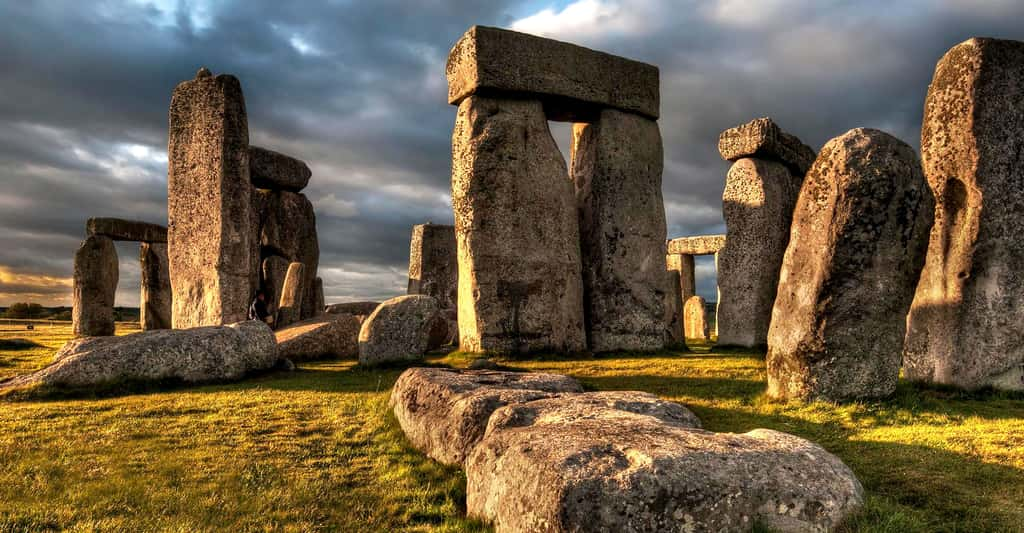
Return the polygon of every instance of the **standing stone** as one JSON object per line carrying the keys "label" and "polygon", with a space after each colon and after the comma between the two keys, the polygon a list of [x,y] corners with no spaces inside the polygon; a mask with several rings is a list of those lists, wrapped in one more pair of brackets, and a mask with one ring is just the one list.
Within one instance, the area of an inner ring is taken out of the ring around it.
{"label": "standing stone", "polygon": [[671,319],[667,321],[672,342],[680,344],[685,342],[684,327],[684,303],[695,294],[695,267],[693,255],[675,254],[666,254],[666,264],[669,274],[669,293],[667,297],[674,309]]}
{"label": "standing stone", "polygon": [[169,329],[172,325],[172,296],[168,266],[167,244],[157,243],[141,242],[140,249],[141,284],[140,309],[140,321],[142,330]]}
{"label": "standing stone", "polygon": [[170,109],[168,183],[168,218],[169,270],[173,292],[173,327],[178,328],[225,324],[245,320],[257,280],[258,254],[255,240],[251,233],[251,199],[253,187],[250,181],[248,162],[249,143],[244,99],[239,81],[231,75],[212,76],[205,68],[199,71],[195,79],[183,82],[174,89]]}
{"label": "standing stone", "polygon": [[719,345],[751,347],[765,346],[782,262],[788,242],[793,211],[803,176],[794,177],[784,165],[773,161],[751,158],[743,158],[736,161],[728,172],[723,198],[723,212],[727,229],[727,238],[717,257],[718,277],[717,329]]}
{"label": "standing stone", "polygon": [[429,224],[414,225],[410,244],[410,252],[408,282],[408,294],[422,294],[431,296],[437,299],[442,309],[455,309],[458,304],[458,271],[457,250],[454,226]]}
{"label": "standing stone", "polygon": [[115,245],[109,237],[94,235],[86,238],[76,252],[74,261],[72,318],[74,337],[105,336],[114,335],[115,325],[113,308],[119,275],[119,266]]}
{"label": "standing stone", "polygon": [[319,262],[319,248],[315,214],[312,204],[304,194],[286,191],[257,190],[254,199],[254,215],[256,227],[252,230],[257,236],[262,256],[279,255],[290,261],[299,262],[305,265],[303,284],[304,290],[301,318],[306,319],[317,315],[315,285]]}
{"label": "standing stone", "polygon": [[768,395],[778,398],[798,398],[836,401],[889,396],[896,388],[906,324],[905,319],[924,260],[928,231],[932,221],[933,203],[916,154],[907,144],[879,130],[855,129],[828,142],[807,175],[794,213],[791,237],[784,259],[768,339]]}
{"label": "standing stone", "polygon": [[569,352],[585,350],[577,212],[572,187],[563,157],[549,131],[543,107],[540,101],[500,99],[471,95],[460,104],[453,134],[452,200],[455,219],[459,273],[458,314],[461,350],[471,352],[524,353],[545,350]]}
{"label": "standing stone", "polygon": [[301,263],[293,262],[289,265],[280,294],[276,321],[274,325],[277,330],[300,320],[303,298],[305,291],[303,283],[305,276],[305,266]]}
{"label": "standing stone", "polygon": [[709,329],[706,313],[706,301],[700,296],[692,296],[685,301],[683,315],[685,339],[703,342],[710,340]]}
{"label": "standing stone", "polygon": [[656,350],[664,347],[665,283],[663,259],[666,254],[666,225],[662,193],[662,141],[657,123],[641,116],[610,109],[602,110],[596,122],[575,124],[573,129],[572,172],[578,206],[581,256],[588,346],[594,352],[629,350]]}
{"label": "standing stone", "polygon": [[1024,242],[1020,238],[1024,225],[1024,42],[973,38],[950,49],[938,63],[926,100],[921,142],[924,171],[937,202],[927,259],[908,319],[908,331],[903,359],[906,378],[955,385],[971,389],[989,386],[1011,390],[1024,390],[1024,315],[1019,311],[1024,295]]}
{"label": "standing stone", "polygon": [[267,256],[262,262],[261,267],[261,287],[265,294],[268,311],[273,315],[278,310],[278,303],[282,297],[285,280],[291,262],[287,259],[283,257],[275,255]]}
{"label": "standing stone", "polygon": [[314,299],[314,303],[313,307],[316,311],[315,317],[325,313],[325,303],[323,281],[321,277],[316,277],[314,283],[314,289],[313,293]]}

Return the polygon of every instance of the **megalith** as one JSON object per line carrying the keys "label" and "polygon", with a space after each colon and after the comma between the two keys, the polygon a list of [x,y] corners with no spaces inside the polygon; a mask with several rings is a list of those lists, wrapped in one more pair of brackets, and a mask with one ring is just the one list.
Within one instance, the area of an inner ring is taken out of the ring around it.
{"label": "megalith", "polygon": [[244,98],[239,80],[231,75],[214,76],[203,67],[194,79],[180,83],[173,92],[170,108],[168,154],[168,225],[169,271],[173,293],[172,323],[175,329],[231,323],[246,319],[248,307],[258,280],[258,247],[251,230],[253,186],[250,181],[248,129]]}
{"label": "megalith", "polygon": [[107,217],[94,217],[88,219],[86,225],[88,235],[102,235],[117,241],[131,241],[161,243],[167,243],[167,228],[158,224]]}
{"label": "megalith", "polygon": [[172,294],[168,266],[168,256],[166,243],[152,242],[141,242],[140,248],[141,287],[140,302],[140,325],[143,330],[168,329],[172,327]]}
{"label": "megalith", "polygon": [[323,281],[321,277],[316,277],[314,281],[314,289],[313,293],[314,301],[312,306],[315,311],[314,317],[325,313],[325,301]]}
{"label": "megalith", "polygon": [[877,129],[854,129],[827,142],[805,178],[795,210],[790,240],[783,261],[768,339],[768,395],[778,398],[823,399],[833,401],[885,397],[895,391],[906,324],[905,319],[923,263],[934,205],[917,156],[907,144]]}
{"label": "megalith", "polygon": [[735,162],[743,158],[754,158],[774,160],[783,164],[796,176],[804,176],[815,161],[815,151],[801,142],[797,137],[782,130],[772,119],[766,117],[756,119],[745,124],[726,130],[720,134],[718,146],[720,155],[726,160]]}
{"label": "megalith", "polygon": [[298,262],[291,262],[288,267],[279,297],[276,321],[274,325],[275,329],[283,328],[301,319],[302,305],[305,291],[305,265]]}
{"label": "megalith", "polygon": [[255,146],[249,146],[249,161],[251,180],[256,188],[272,190],[282,190],[297,193],[306,187],[312,175],[311,171],[305,162],[275,151]]}
{"label": "megalith", "polygon": [[291,261],[279,255],[270,255],[262,260],[261,267],[261,277],[260,286],[265,296],[268,310],[271,314],[276,313],[279,301],[282,297],[285,280]]}
{"label": "megalith", "polygon": [[113,240],[108,237],[99,235],[91,235],[84,240],[77,251],[74,259],[72,312],[73,332],[75,337],[104,336],[114,335],[115,328],[114,311],[114,303],[119,275],[118,258]]}
{"label": "megalith", "polygon": [[685,301],[683,314],[684,334],[685,339],[705,342],[710,340],[710,334],[706,311],[706,303],[703,297],[694,295],[690,297]]}
{"label": "megalith", "polygon": [[410,244],[408,275],[408,294],[420,294],[435,297],[442,309],[456,309],[458,304],[458,269],[457,250],[454,226],[428,223],[413,226]]}
{"label": "megalith", "polygon": [[273,255],[282,257],[291,262],[299,262],[305,265],[303,283],[304,292],[300,314],[301,319],[314,317],[321,311],[316,308],[317,299],[315,281],[317,275],[320,255],[316,225],[316,217],[312,203],[304,194],[282,190],[271,190],[257,189],[254,196],[254,213],[255,227],[252,231],[258,243],[260,253],[264,258]]}
{"label": "megalith", "polygon": [[1024,295],[1024,242],[1020,238],[1024,225],[1024,114],[1024,42],[973,37],[949,50],[938,63],[926,97],[921,142],[924,172],[936,200],[935,219],[925,265],[910,312],[903,362],[907,379],[949,384],[971,389],[988,386],[1012,390],[1024,390],[1024,315],[1019,311]]}

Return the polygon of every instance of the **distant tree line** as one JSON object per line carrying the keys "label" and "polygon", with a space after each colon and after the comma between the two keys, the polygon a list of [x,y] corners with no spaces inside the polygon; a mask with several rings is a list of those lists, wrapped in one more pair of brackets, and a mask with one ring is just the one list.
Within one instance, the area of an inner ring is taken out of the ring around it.
{"label": "distant tree line", "polygon": [[[13,319],[46,319],[62,321],[70,321],[72,317],[72,309],[68,307],[59,307],[47,308],[38,303],[26,302],[17,302],[5,309],[0,309],[0,318]],[[139,321],[139,309],[130,307],[115,307],[114,312],[115,321]]]}

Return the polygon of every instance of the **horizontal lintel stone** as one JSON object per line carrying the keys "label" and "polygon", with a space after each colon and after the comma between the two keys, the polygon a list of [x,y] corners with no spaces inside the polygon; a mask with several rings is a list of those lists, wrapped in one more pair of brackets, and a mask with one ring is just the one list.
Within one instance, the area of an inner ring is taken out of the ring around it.
{"label": "horizontal lintel stone", "polygon": [[95,217],[88,219],[86,226],[88,236],[101,235],[117,241],[131,241],[157,243],[167,243],[167,227],[152,223],[105,217]]}
{"label": "horizontal lintel stone", "polygon": [[249,154],[250,179],[256,188],[275,190],[283,190],[297,193],[306,187],[311,177],[311,171],[306,163],[298,159],[272,150],[250,145]]}
{"label": "horizontal lintel stone", "polygon": [[672,239],[668,240],[667,251],[668,255],[709,255],[717,253],[725,244],[726,235],[705,235],[701,236],[695,236]]}

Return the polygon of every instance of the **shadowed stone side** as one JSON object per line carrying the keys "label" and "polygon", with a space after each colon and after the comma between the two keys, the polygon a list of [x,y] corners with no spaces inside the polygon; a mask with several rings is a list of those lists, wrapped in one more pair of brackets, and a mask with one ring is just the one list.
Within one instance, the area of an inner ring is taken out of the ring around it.
{"label": "shadowed stone side", "polygon": [[1024,113],[1024,42],[975,38],[951,48],[938,63],[926,99],[921,138],[924,171],[937,203],[927,258],[910,313],[903,361],[906,378],[949,384],[972,389],[986,386],[1024,391],[1024,313],[1020,313],[1024,292],[1024,240],[1020,239],[1024,229]]}
{"label": "shadowed stone side", "polygon": [[278,255],[290,261],[302,263],[305,267],[303,283],[304,291],[300,319],[306,319],[320,314],[316,306],[315,281],[318,271],[320,253],[319,248],[315,214],[312,204],[306,196],[300,193],[281,191],[257,190],[254,196],[254,234],[258,236],[260,246],[264,256],[271,255]]}
{"label": "shadowed stone side", "polygon": [[332,304],[327,306],[325,310],[327,314],[351,314],[357,316],[369,316],[382,302],[366,301],[364,302],[351,302]]}
{"label": "shadowed stone side", "polygon": [[766,345],[782,260],[788,243],[793,212],[803,177],[795,178],[783,164],[760,159],[744,158],[735,162],[729,170],[723,195],[723,212],[727,229],[727,238],[717,257],[718,284],[717,321],[718,345],[752,347]]}
{"label": "shadowed stone side", "polygon": [[119,276],[119,265],[115,246],[112,240],[106,236],[93,235],[84,240],[77,251],[74,260],[72,315],[74,337],[105,336],[114,335],[115,325],[113,308]]}
{"label": "shadowed stone side", "polygon": [[565,162],[550,133],[541,101],[509,100],[473,96],[461,101],[453,134],[452,200],[455,219],[459,272],[458,318],[461,350],[469,352],[491,352],[519,354],[537,351],[573,352],[585,349],[577,210]]}
{"label": "shadowed stone side", "polygon": [[789,168],[794,175],[802,177],[809,169],[815,160],[815,151],[803,143],[796,137],[783,131],[769,118],[760,118],[747,123],[724,131],[720,136],[718,145],[721,156],[730,162],[750,157],[780,162]]}
{"label": "shadowed stone side", "polygon": [[266,297],[265,301],[268,307],[268,312],[273,316],[278,310],[280,300],[283,294],[283,289],[288,270],[291,263],[288,259],[276,255],[272,255],[263,259],[261,266],[261,285]]}
{"label": "shadowed stone side", "polygon": [[249,146],[249,163],[252,183],[257,187],[263,189],[288,191],[297,193],[306,187],[311,177],[311,171],[305,162],[275,151],[255,146]]}
{"label": "shadowed stone side", "polygon": [[168,266],[167,245],[163,243],[154,243],[142,242],[140,247],[141,288],[140,303],[140,324],[143,330],[168,329],[172,327],[172,294]]}
{"label": "shadowed stone side", "polygon": [[454,225],[421,224],[413,227],[410,245],[410,253],[408,279],[408,294],[423,294],[436,298],[442,309],[456,309],[458,304],[458,271],[457,250]]}
{"label": "shadowed stone side", "polygon": [[768,338],[767,370],[769,395],[776,398],[823,399],[833,401],[886,397],[894,392],[900,368],[905,319],[924,260],[927,236],[932,220],[933,203],[916,154],[907,144],[879,130],[854,129],[828,142],[805,179],[793,217],[790,241],[786,250]]}
{"label": "shadowed stone side", "polygon": [[102,235],[118,241],[130,241],[160,243],[167,243],[167,228],[157,224],[115,218],[101,217],[89,218],[86,225],[88,235]]}
{"label": "shadowed stone side", "polygon": [[275,328],[282,328],[300,320],[300,316],[305,289],[304,283],[305,275],[305,264],[293,262],[289,264],[280,294]]}
{"label": "shadowed stone side", "polygon": [[174,90],[171,101],[168,152],[168,219],[169,269],[173,292],[173,324],[176,329],[236,322],[246,319],[248,307],[257,283],[258,254],[256,241],[250,230],[252,186],[248,166],[249,141],[244,98],[239,81],[231,75],[212,76],[208,70],[202,68],[194,79],[180,83]]}
{"label": "shadowed stone side", "polygon": [[579,216],[580,245],[584,295],[584,311],[589,349],[595,352],[630,350],[645,351],[661,349],[664,345],[666,287],[663,262],[665,254],[666,225],[662,192],[662,142],[657,122],[640,116],[609,109],[601,111],[596,122],[574,124],[571,175],[574,182]]}

